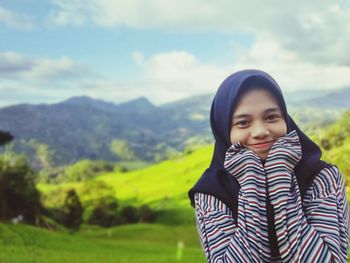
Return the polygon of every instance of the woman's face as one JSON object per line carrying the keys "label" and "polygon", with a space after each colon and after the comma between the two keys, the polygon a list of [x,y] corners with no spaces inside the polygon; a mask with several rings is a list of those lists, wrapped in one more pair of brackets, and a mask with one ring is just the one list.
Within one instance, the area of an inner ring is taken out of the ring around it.
{"label": "woman's face", "polygon": [[287,133],[287,127],[280,107],[275,97],[265,89],[259,87],[248,91],[241,97],[233,114],[230,136],[231,144],[240,142],[242,146],[252,150],[263,160],[266,160],[269,151],[273,143],[280,137]]}

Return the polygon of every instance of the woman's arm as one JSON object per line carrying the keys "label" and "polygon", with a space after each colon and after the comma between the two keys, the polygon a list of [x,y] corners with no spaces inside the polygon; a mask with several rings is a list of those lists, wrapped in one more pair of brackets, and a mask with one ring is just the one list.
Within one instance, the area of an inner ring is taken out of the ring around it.
{"label": "woman's arm", "polygon": [[[289,192],[286,192],[288,199],[287,203],[275,209],[275,219],[276,231],[281,257],[287,262],[346,262],[347,258],[349,221],[348,206],[346,199],[344,186],[340,174],[328,169],[321,172],[313,186],[315,193],[305,199],[305,212],[301,205],[301,201],[297,183],[294,179]],[[327,194],[323,195],[324,187],[330,186],[334,189],[326,190]]]}
{"label": "woman's arm", "polygon": [[296,145],[287,138],[288,143],[276,144],[270,152],[265,167],[267,178],[268,192],[271,203],[274,208],[276,232],[281,256],[284,262],[346,262],[347,258],[349,219],[348,207],[343,179],[336,167],[323,169],[314,180],[313,184],[307,193],[304,199],[304,209],[303,207],[296,178],[292,170],[296,163],[298,152]]}
{"label": "woman's arm", "polygon": [[[217,262],[259,262],[258,258],[252,253],[250,244],[246,238],[246,230],[238,228],[230,210],[226,205],[212,195],[200,193],[195,193],[195,205],[197,228],[200,238],[201,244],[206,256],[207,260],[212,263]],[[240,217],[245,216],[242,213]]]}
{"label": "woman's arm", "polygon": [[240,186],[240,190],[238,194],[238,212],[237,221],[236,223],[229,208],[219,200],[213,196],[201,193],[197,193],[195,196],[196,215],[198,230],[204,251],[209,262],[271,262],[271,253],[268,240],[268,229],[266,210],[266,179],[265,172],[259,159],[256,154],[243,148],[238,144],[231,146],[227,153],[225,160],[225,167],[228,172],[238,180]]}
{"label": "woman's arm", "polygon": [[[321,171],[304,203],[305,211],[305,215],[308,225],[307,229],[310,234],[316,233],[315,235],[322,239],[323,244],[319,249],[318,256],[324,251],[330,258],[329,262],[347,262],[347,256],[349,240],[349,213],[344,182],[341,174],[335,166]],[[315,252],[315,258],[317,255]]]}

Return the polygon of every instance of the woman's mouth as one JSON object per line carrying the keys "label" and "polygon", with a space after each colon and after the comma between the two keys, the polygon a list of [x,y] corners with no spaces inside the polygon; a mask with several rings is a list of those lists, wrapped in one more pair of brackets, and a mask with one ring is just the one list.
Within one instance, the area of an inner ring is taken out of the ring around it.
{"label": "woman's mouth", "polygon": [[253,144],[248,145],[253,148],[259,149],[263,149],[271,147],[274,142],[275,141],[266,141],[268,142],[264,142]]}

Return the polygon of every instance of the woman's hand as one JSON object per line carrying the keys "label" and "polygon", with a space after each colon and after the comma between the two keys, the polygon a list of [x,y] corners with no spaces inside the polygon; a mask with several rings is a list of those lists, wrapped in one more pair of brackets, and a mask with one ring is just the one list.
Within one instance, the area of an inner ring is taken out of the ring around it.
{"label": "woman's hand", "polygon": [[290,171],[292,171],[296,165],[300,160],[302,156],[301,146],[300,143],[299,138],[295,130],[294,130],[287,134],[279,138],[272,146],[270,150],[264,167],[268,170],[275,167],[279,167],[283,166]]}
{"label": "woman's hand", "polygon": [[226,153],[224,165],[225,169],[233,176],[236,178],[242,188],[250,187],[254,185],[257,186],[265,181],[264,170],[260,159],[253,151],[246,148],[242,147],[240,143],[235,143],[230,147]]}
{"label": "woman's hand", "polygon": [[279,138],[272,146],[268,156],[264,167],[266,172],[266,177],[268,193],[271,203],[275,208],[280,207],[286,204],[288,200],[292,184],[292,177],[294,173],[293,170],[295,166],[300,160],[302,156],[301,147],[298,136],[295,130],[288,134]]}

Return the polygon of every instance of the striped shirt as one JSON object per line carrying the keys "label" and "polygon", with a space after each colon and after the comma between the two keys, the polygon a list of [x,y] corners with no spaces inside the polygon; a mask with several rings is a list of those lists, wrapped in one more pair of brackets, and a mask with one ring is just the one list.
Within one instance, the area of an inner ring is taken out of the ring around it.
{"label": "striped shirt", "polygon": [[[297,142],[298,138],[292,136],[287,144],[274,145],[264,166],[253,152],[249,150],[242,150],[239,144],[232,145],[226,154],[225,167],[239,182],[241,186],[238,196],[238,216],[235,218],[228,206],[212,195],[201,193],[194,194],[195,204],[195,214],[200,241],[208,262],[322,262],[346,262],[349,242],[349,211],[343,178],[338,169],[333,166],[324,168],[315,178],[302,200],[293,168],[301,156],[300,145],[292,143]],[[274,219],[279,251],[282,258],[278,259],[272,258],[269,242],[266,206],[266,198],[267,194],[274,209]]]}

